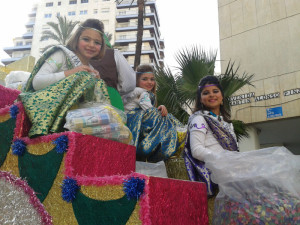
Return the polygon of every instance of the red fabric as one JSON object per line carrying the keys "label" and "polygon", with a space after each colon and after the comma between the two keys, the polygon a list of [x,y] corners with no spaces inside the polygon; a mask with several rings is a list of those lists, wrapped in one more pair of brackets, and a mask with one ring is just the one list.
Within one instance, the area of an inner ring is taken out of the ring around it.
{"label": "red fabric", "polygon": [[115,175],[126,175],[131,173],[135,171],[135,162],[136,150],[134,146],[129,145],[109,140],[96,137],[89,135],[85,135],[78,133],[72,132],[72,135],[69,135],[69,148],[65,163],[65,175],[71,177],[76,178],[76,176],[99,177],[103,177]]}
{"label": "red fabric", "polygon": [[19,112],[17,116],[16,125],[14,132],[14,139],[22,137],[27,137],[30,129],[31,127],[31,123],[28,117],[25,112],[25,110],[23,106],[22,102],[18,102],[16,105],[18,106]]}
{"label": "red fabric", "polygon": [[[18,112],[16,120],[16,125],[14,131],[14,139],[23,137],[27,137],[31,126],[31,123],[25,112],[22,102],[18,102],[15,104],[18,108]],[[0,116],[3,116],[7,114],[10,114],[10,109],[13,105],[14,104],[10,105],[0,108]]]}
{"label": "red fabric", "polygon": [[173,224],[184,225],[207,225],[209,224],[208,220],[206,187],[204,183],[162,178],[154,177],[150,177],[149,182],[149,193],[150,215],[151,223],[157,225]]}
{"label": "red fabric", "polygon": [[0,85],[0,97],[1,95],[0,102],[0,108],[2,108],[6,106],[12,105],[17,98],[18,96],[21,92],[19,90],[3,87],[5,86]]}

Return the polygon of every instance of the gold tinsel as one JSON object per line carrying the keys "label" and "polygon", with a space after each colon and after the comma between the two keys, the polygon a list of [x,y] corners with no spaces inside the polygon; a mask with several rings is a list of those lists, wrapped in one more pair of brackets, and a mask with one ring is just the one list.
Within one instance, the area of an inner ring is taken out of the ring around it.
{"label": "gold tinsel", "polygon": [[10,114],[8,113],[4,115],[1,115],[0,118],[0,123],[4,122],[11,118]]}
{"label": "gold tinsel", "polygon": [[61,185],[64,178],[64,173],[63,173],[65,166],[64,167],[65,155],[62,162],[62,163],[52,186],[46,198],[43,203],[46,209],[53,219],[53,224],[67,224],[74,225],[78,224],[73,211],[72,203],[69,203],[63,200],[61,196]]}
{"label": "gold tinsel", "polygon": [[106,201],[110,200],[114,200],[122,198],[125,194],[123,190],[123,186],[121,185],[106,185],[104,186],[81,186],[81,192],[88,197],[92,199]]}
{"label": "gold tinsel", "polygon": [[0,170],[11,172],[14,176],[19,177],[20,177],[18,165],[18,156],[12,154],[12,150],[10,147],[10,151],[7,154],[6,158],[4,162],[0,168]]}

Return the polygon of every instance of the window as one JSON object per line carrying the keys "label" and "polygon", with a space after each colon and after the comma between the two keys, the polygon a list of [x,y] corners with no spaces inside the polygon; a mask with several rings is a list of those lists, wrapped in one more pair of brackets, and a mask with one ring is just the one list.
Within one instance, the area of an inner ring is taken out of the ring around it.
{"label": "window", "polygon": [[46,3],[46,7],[52,7],[53,6],[53,2],[48,2],[50,3]]}
{"label": "window", "polygon": [[31,45],[33,43],[30,41],[26,41],[25,45]]}
{"label": "window", "polygon": [[62,5],[61,4],[60,0],[58,3],[58,6]]}
{"label": "window", "polygon": [[77,0],[70,0],[69,2],[70,6],[72,4],[77,4]]}
{"label": "window", "polygon": [[88,3],[88,0],[81,0],[81,3]]}
{"label": "window", "polygon": [[102,0],[103,2],[107,1],[111,1],[109,0]]}
{"label": "window", "polygon": [[59,17],[60,16],[60,12],[57,12],[56,16]]}
{"label": "window", "polygon": [[72,16],[76,15],[75,11],[70,11],[72,12],[68,12],[69,17],[70,16]]}
{"label": "window", "polygon": [[18,42],[17,41],[16,46],[23,46],[23,42]]}
{"label": "window", "polygon": [[80,13],[80,15],[86,15],[87,14],[87,10],[81,10]]}
{"label": "window", "polygon": [[94,9],[93,13],[96,14],[98,14],[98,9]]}
{"label": "window", "polygon": [[46,14],[44,14],[44,18],[51,18],[52,16],[52,14],[50,13]]}
{"label": "window", "polygon": [[126,39],[126,35],[120,35],[120,39],[124,39],[122,40]]}
{"label": "window", "polygon": [[103,13],[109,13],[109,8],[102,8],[101,11]]}

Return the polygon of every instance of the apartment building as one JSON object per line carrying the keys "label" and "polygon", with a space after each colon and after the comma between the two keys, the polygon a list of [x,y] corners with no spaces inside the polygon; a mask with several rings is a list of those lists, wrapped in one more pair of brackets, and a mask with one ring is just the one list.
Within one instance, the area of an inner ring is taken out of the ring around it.
{"label": "apartment building", "polygon": [[[137,29],[137,20],[138,14],[136,1],[126,0],[117,5],[114,0],[41,0],[29,17],[29,21],[26,25],[28,28],[28,39],[22,38],[22,48],[16,45],[21,41],[16,40],[13,47],[8,47],[3,49],[13,58],[1,60],[5,65],[18,59],[21,57],[16,57],[17,53],[17,49],[26,49],[26,53],[38,59],[41,55],[45,47],[50,44],[55,44],[56,42],[52,40],[41,40],[43,31],[51,29],[47,22],[53,22],[57,23],[57,16],[66,16],[67,20],[78,21],[83,21],[89,18],[96,18],[104,22],[105,32],[112,35],[111,43],[122,52],[125,57],[132,66],[134,61]],[[144,29],[142,50],[141,63],[152,63],[153,65],[164,66],[164,40],[160,39],[159,20],[155,0],[147,0],[145,10]]]}
{"label": "apartment building", "polygon": [[3,50],[11,57],[2,60],[1,62],[5,65],[12,63],[21,59],[24,57],[29,56],[31,51],[33,34],[34,27],[37,10],[37,5],[34,5],[31,11],[28,15],[28,21],[25,25],[26,29],[26,33],[24,33],[21,37],[17,37],[13,39],[13,42],[14,46],[9,47],[5,47]]}
{"label": "apartment building", "polygon": [[299,41],[300,33],[300,1],[294,0],[283,1],[281,0],[267,1],[255,0],[251,1],[237,0],[218,0],[220,41],[221,70],[224,71],[230,59],[240,65],[239,71],[241,74],[245,71],[249,74],[254,74],[253,85],[246,87],[238,93],[231,97],[232,113],[233,119],[238,119],[243,121],[252,126],[251,134],[251,138],[241,142],[240,147],[245,150],[258,149],[258,148],[276,146],[284,146],[296,154],[300,154],[300,141],[299,137],[300,127],[300,49]]}

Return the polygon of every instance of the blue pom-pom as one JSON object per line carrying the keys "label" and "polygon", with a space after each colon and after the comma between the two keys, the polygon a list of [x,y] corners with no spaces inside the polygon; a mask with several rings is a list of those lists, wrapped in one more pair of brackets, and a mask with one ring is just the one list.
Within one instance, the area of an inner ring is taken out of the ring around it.
{"label": "blue pom-pom", "polygon": [[15,105],[14,105],[10,107],[10,112],[11,118],[16,119],[17,117],[18,111],[19,113],[19,108]]}
{"label": "blue pom-pom", "polygon": [[143,194],[145,185],[145,180],[137,177],[132,177],[129,179],[125,179],[123,183],[123,189],[127,196],[127,199],[131,200],[132,199],[139,199],[139,197]]}
{"label": "blue pom-pom", "polygon": [[12,145],[12,153],[19,156],[22,156],[26,150],[26,143],[22,140],[18,139],[14,141]]}
{"label": "blue pom-pom", "polygon": [[63,135],[57,138],[57,139],[52,142],[55,144],[56,144],[56,149],[55,147],[56,152],[61,154],[67,151],[68,145],[68,137],[65,135]]}
{"label": "blue pom-pom", "polygon": [[76,180],[68,177],[67,178],[63,180],[62,189],[62,197],[64,201],[70,202],[74,200],[76,196],[77,191],[81,190],[80,189],[80,186],[78,185]]}

